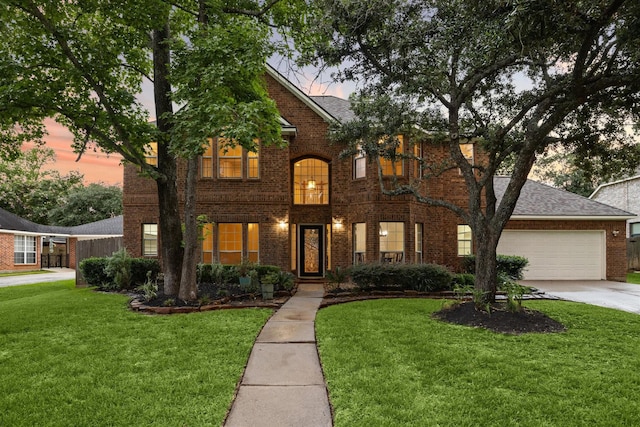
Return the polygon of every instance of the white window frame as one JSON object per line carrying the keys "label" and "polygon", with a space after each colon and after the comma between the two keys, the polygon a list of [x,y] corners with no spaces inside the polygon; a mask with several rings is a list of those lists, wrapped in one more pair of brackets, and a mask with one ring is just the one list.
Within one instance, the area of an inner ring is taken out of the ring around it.
{"label": "white window frame", "polygon": [[424,259],[423,255],[424,233],[424,223],[416,223],[415,226],[415,263],[424,263],[423,258]]}
{"label": "white window frame", "polygon": [[379,222],[379,246],[380,262],[389,263],[405,263],[405,247],[406,237],[405,222]]}
{"label": "white window frame", "polygon": [[354,179],[361,179],[366,178],[366,155],[359,144],[357,147],[357,153],[354,157],[353,164],[353,175]]}
{"label": "white window frame", "polygon": [[30,265],[37,264],[37,253],[36,236],[20,235],[14,235],[14,264],[19,265]]}
{"label": "white window frame", "polygon": [[630,237],[633,237],[640,236],[640,222],[629,223],[629,233]]}
{"label": "white window frame", "polygon": [[473,236],[472,231],[469,225],[463,224],[458,224],[457,227],[457,254],[461,257],[471,255],[473,254]]}
{"label": "white window frame", "polygon": [[353,229],[353,249],[354,253],[353,264],[361,264],[366,262],[366,223],[354,223],[352,227]]}
{"label": "white window frame", "polygon": [[[142,223],[142,255],[145,257],[153,257],[158,256],[158,225],[154,223]],[[154,235],[155,233],[155,238],[148,238],[145,236],[150,236]]]}

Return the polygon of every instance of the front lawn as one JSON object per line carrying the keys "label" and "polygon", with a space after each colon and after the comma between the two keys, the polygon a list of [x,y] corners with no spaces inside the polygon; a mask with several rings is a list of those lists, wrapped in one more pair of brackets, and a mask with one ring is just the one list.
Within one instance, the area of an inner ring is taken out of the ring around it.
{"label": "front lawn", "polygon": [[431,318],[431,313],[441,308],[442,301],[418,299],[396,299],[359,302],[333,306],[318,311],[316,326],[319,349],[333,407],[336,426],[492,426],[507,425],[530,426],[640,425],[640,356],[640,316],[615,310],[559,301],[537,301],[526,303],[529,307],[543,311],[567,326],[568,332],[552,334],[503,335],[485,330],[444,323]]}
{"label": "front lawn", "polygon": [[638,272],[634,273],[628,273],[627,276],[627,283],[640,284],[640,273],[636,273]]}
{"label": "front lawn", "polygon": [[0,290],[0,425],[15,426],[107,425],[120,426],[140,425],[193,426],[221,424],[233,398],[236,385],[241,376],[255,338],[272,310],[256,309],[215,311],[185,315],[153,316],[130,312],[126,307],[127,296],[97,293],[87,289],[75,289],[73,280],[53,283],[5,288]]}

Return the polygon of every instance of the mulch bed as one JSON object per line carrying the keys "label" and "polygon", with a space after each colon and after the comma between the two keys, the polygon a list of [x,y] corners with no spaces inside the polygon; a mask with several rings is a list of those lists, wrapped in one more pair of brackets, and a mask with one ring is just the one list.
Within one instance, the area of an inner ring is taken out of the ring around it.
{"label": "mulch bed", "polygon": [[484,328],[496,332],[508,334],[539,333],[553,333],[566,331],[565,326],[541,312],[523,307],[521,311],[514,312],[508,310],[505,303],[494,303],[489,311],[479,310],[472,301],[452,305],[437,312],[433,313],[433,317],[440,320],[455,324]]}

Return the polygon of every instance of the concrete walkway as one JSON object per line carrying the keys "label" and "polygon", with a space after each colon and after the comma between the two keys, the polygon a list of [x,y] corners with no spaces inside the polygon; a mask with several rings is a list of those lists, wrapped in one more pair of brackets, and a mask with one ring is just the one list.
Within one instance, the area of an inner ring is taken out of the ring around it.
{"label": "concrete walkway", "polygon": [[0,277],[0,287],[4,287],[38,283],[58,281],[71,279],[75,279],[75,270],[67,268],[53,268],[47,269],[47,273],[31,274]]}
{"label": "concrete walkway", "polygon": [[252,351],[234,403],[224,425],[228,427],[289,426],[299,427],[332,426],[332,418],[327,392],[316,346],[314,324],[315,316],[321,303],[324,291],[322,284],[300,284],[295,295],[274,314],[264,327],[257,339]]}

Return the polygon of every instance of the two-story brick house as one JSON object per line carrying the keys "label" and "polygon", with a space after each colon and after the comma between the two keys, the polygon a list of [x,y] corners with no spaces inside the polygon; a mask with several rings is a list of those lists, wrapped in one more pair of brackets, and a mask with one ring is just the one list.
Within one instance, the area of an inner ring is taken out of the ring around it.
{"label": "two-story brick house", "polygon": [[[269,68],[265,77],[270,95],[276,102],[281,118],[283,136],[289,143],[287,148],[262,147],[257,154],[240,149],[218,149],[225,142],[213,137],[209,150],[201,157],[197,195],[197,214],[206,215],[210,223],[204,227],[201,256],[202,262],[238,263],[245,258],[265,264],[274,264],[294,272],[300,277],[323,277],[328,270],[361,262],[430,262],[457,268],[460,256],[473,252],[473,242],[470,229],[449,210],[423,205],[410,196],[389,197],[382,194],[378,178],[378,165],[361,156],[345,159],[338,157],[343,147],[330,144],[326,136],[330,122],[347,120],[352,116],[348,101],[328,96],[307,96],[275,70]],[[158,208],[155,184],[151,179],[139,177],[137,167],[125,166],[123,203],[125,246],[135,256],[158,256]],[[456,169],[424,183],[424,190],[432,196],[443,198],[463,206],[467,203],[464,181]],[[405,159],[394,162],[381,160],[383,173],[410,179],[420,173],[417,162]],[[447,158],[447,149],[433,145],[410,144],[404,140],[402,150],[410,150],[434,160]],[[604,234],[611,221],[619,221],[624,212],[608,213],[607,218],[594,211],[603,223],[597,229]],[[468,143],[463,150],[470,161],[474,161],[474,146]],[[623,274],[612,266],[601,278]],[[185,176],[183,166],[179,174]]]}

